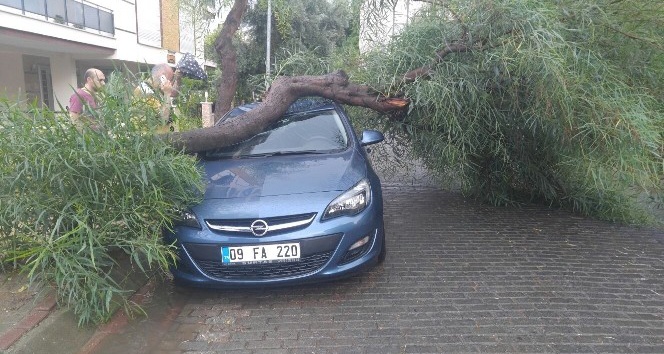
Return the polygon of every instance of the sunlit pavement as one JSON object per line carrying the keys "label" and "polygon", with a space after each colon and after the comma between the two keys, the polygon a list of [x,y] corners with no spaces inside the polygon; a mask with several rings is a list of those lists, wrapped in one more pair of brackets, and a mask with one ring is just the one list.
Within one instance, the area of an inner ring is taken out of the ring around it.
{"label": "sunlit pavement", "polygon": [[87,353],[396,353],[512,352],[664,353],[664,235],[662,231],[611,224],[537,206],[503,208],[481,205],[453,193],[422,187],[388,185],[385,189],[385,209],[389,251],[385,263],[362,275],[336,282],[310,286],[272,289],[211,291],[177,288],[168,281],[157,283],[146,298],[147,317],[138,317],[84,347]]}

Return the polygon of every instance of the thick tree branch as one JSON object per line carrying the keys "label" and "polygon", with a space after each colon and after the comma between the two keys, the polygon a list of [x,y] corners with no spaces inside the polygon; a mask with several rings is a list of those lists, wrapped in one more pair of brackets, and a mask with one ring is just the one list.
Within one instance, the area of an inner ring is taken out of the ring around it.
{"label": "thick tree branch", "polygon": [[[425,79],[430,77],[433,68],[438,64],[443,61],[446,56],[453,53],[461,53],[476,50],[487,50],[502,45],[502,43],[496,44],[489,44],[488,38],[481,38],[469,43],[464,40],[460,40],[451,44],[446,44],[444,48],[435,52],[435,59],[429,64],[419,68],[407,72],[402,78],[403,83],[407,84],[421,78]],[[505,35],[512,34],[515,30],[509,29],[502,34]]]}
{"label": "thick tree branch", "polygon": [[662,44],[637,35],[625,32],[621,30],[620,29],[610,25],[605,25],[603,26],[622,35],[630,39],[641,41],[645,42],[661,50],[664,50],[664,45],[662,45]]}
{"label": "thick tree branch", "polygon": [[242,16],[246,11],[248,4],[248,0],[235,0],[234,4],[227,17],[224,23],[221,31],[214,44],[215,49],[219,56],[221,61],[220,67],[221,71],[221,85],[219,85],[218,92],[215,104],[215,119],[219,119],[221,115],[230,109],[236,89],[238,80],[237,67],[237,56],[235,47],[233,44],[233,38],[241,23]]}
{"label": "thick tree branch", "polygon": [[[327,98],[345,104],[364,107],[383,113],[393,113],[404,112],[410,102],[407,98],[385,97],[368,86],[350,83],[347,75],[342,70],[325,75],[312,76],[279,77],[272,84],[261,103],[257,107],[243,115],[241,119],[236,119],[218,126],[168,134],[164,137],[175,147],[189,153],[194,153],[235,144],[263,131],[274,122],[278,120],[299,97],[316,96]],[[235,48],[231,42],[240,25],[241,18],[247,8],[247,0],[235,0],[233,7],[226,20],[220,34],[215,41],[215,48],[221,59],[222,76],[216,103],[215,118],[218,119],[231,108],[231,104],[237,84],[237,69]],[[469,41],[469,34],[461,19],[452,12],[453,16],[462,24],[463,32],[460,40],[449,43],[435,53],[435,57],[429,65],[409,71],[401,78],[404,84],[412,83],[419,78],[429,78],[434,67],[445,59],[449,54],[488,49],[485,39]]]}
{"label": "thick tree branch", "polygon": [[443,49],[436,52],[436,57],[434,61],[430,64],[410,71],[403,75],[403,83],[410,83],[414,82],[417,78],[427,78],[429,77],[434,66],[441,62],[447,55],[454,53],[458,53],[470,51],[471,47],[463,43],[457,43],[453,44],[447,45]]}
{"label": "thick tree branch", "polygon": [[243,115],[242,118],[218,126],[168,134],[166,138],[175,148],[183,150],[188,153],[194,153],[237,143],[262,131],[284,114],[292,103],[300,97],[307,96],[319,96],[350,105],[366,107],[379,112],[387,113],[405,109],[409,103],[408,99],[383,97],[365,85],[359,85],[350,83],[347,75],[341,70],[327,75],[317,76],[280,77],[273,82],[263,101],[257,107]]}

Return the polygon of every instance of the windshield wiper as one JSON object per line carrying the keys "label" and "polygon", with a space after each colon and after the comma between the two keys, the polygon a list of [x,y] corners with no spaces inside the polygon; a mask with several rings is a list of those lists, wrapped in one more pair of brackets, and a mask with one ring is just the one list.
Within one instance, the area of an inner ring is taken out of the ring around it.
{"label": "windshield wiper", "polygon": [[267,153],[263,153],[243,155],[238,156],[235,158],[256,158],[276,156],[298,155],[315,154],[324,154],[329,151],[313,150],[295,150],[293,151],[279,151]]}

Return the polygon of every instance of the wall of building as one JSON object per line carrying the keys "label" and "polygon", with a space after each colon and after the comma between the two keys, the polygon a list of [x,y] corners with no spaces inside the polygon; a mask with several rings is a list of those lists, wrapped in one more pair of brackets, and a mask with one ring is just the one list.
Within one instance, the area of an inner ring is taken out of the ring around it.
{"label": "wall of building", "polygon": [[[62,24],[46,21],[45,19],[26,16],[20,14],[3,11],[0,11],[0,24],[12,29],[32,34],[41,35],[48,37],[67,40],[75,39],[77,43],[92,45],[105,48],[112,49],[116,48],[116,42],[111,36],[72,27]],[[17,44],[21,45],[23,43],[19,42]]]}
{"label": "wall of building", "polygon": [[[57,110],[68,105],[68,101],[74,87],[80,86],[78,75],[90,67],[98,67],[106,72],[127,66],[129,71],[135,72],[149,70],[150,66],[172,60],[173,65],[180,57],[180,39],[181,33],[177,0],[91,0],[90,4],[97,3],[114,14],[115,34],[83,28],[79,28],[47,18],[43,15],[22,14],[20,10],[0,5],[0,80],[0,93],[15,99],[25,99],[28,86],[32,100],[43,91],[43,87],[37,84],[37,77],[48,77],[49,93],[47,99],[48,105]],[[48,69],[48,75],[36,75],[43,70],[32,70],[36,67]],[[24,93],[19,98],[19,91]],[[40,63],[32,63],[38,59]]]}
{"label": "wall of building", "polygon": [[136,35],[131,33],[118,31],[116,34],[117,43],[121,43],[118,47],[114,55],[110,59],[135,62],[141,64],[147,63],[152,64],[166,62],[166,57],[167,51],[164,49],[147,46],[139,44],[136,39]]}
{"label": "wall of building", "polygon": [[171,52],[180,52],[180,36],[179,19],[178,0],[162,0],[162,14],[161,18],[162,24],[162,47]]}
{"label": "wall of building", "polygon": [[364,19],[367,15],[366,13],[367,9],[363,8],[361,12],[360,45],[360,51],[365,52],[370,50],[379,48],[389,43],[394,36],[399,34],[403,28],[409,21],[426,3],[412,0],[397,0],[392,9],[386,8],[378,15],[380,19],[378,22],[381,26],[373,27],[367,26]]}
{"label": "wall of building", "polygon": [[74,58],[69,54],[60,54],[51,56],[50,57],[52,86],[55,101],[54,108],[56,111],[60,111],[60,106],[65,107],[69,105],[69,99],[73,92],[73,89],[77,87],[77,82],[82,80],[77,80],[76,73],[76,67]]}
{"label": "wall of building", "polygon": [[25,86],[22,62],[22,55],[19,53],[0,52],[0,73],[0,96],[9,98],[11,100],[17,100],[22,99],[24,95],[19,96],[19,92],[24,94],[25,90]]}
{"label": "wall of building", "polygon": [[121,31],[127,32],[135,34],[137,33],[136,24],[137,26],[136,17],[136,10],[135,5],[132,0],[132,2],[122,1],[117,1],[114,11],[114,21],[116,32]]}
{"label": "wall of building", "polygon": [[[137,11],[139,11],[146,6],[151,9],[159,9],[159,0],[143,0],[137,5],[135,0],[124,0],[117,3],[114,10],[115,16],[115,28],[116,26],[115,39],[118,44],[115,52],[110,59],[126,62],[132,62],[141,67],[158,63],[166,62],[168,50],[157,46],[146,44],[146,38],[139,38],[139,33],[137,26],[137,16],[140,21],[148,21],[148,29],[153,29],[157,24],[151,22],[154,20],[163,21],[163,15],[159,14],[147,14],[141,12],[137,15]],[[171,25],[161,23],[162,30],[170,30]],[[159,36],[163,42],[166,34]],[[165,0],[162,6],[165,6],[169,2]],[[177,36],[177,27],[174,32]]]}

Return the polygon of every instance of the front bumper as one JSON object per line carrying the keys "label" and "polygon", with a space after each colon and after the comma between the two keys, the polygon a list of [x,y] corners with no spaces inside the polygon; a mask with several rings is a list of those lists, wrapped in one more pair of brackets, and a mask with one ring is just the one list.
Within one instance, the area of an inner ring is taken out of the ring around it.
{"label": "front bumper", "polygon": [[[188,286],[222,288],[300,284],[305,283],[325,281],[348,276],[364,271],[377,263],[384,244],[382,202],[381,198],[375,198],[369,206],[360,214],[350,217],[341,217],[321,222],[319,214],[309,227],[290,232],[282,233],[266,237],[228,235],[210,230],[204,224],[201,230],[177,226],[173,232],[164,233],[165,242],[177,245],[179,254],[179,262],[170,269],[177,283]],[[293,262],[252,264],[248,265],[226,264],[221,263],[221,246],[234,246],[261,245],[286,242],[299,242],[301,250],[301,257],[299,261]],[[353,251],[349,251],[350,246],[368,236],[370,241]]]}

